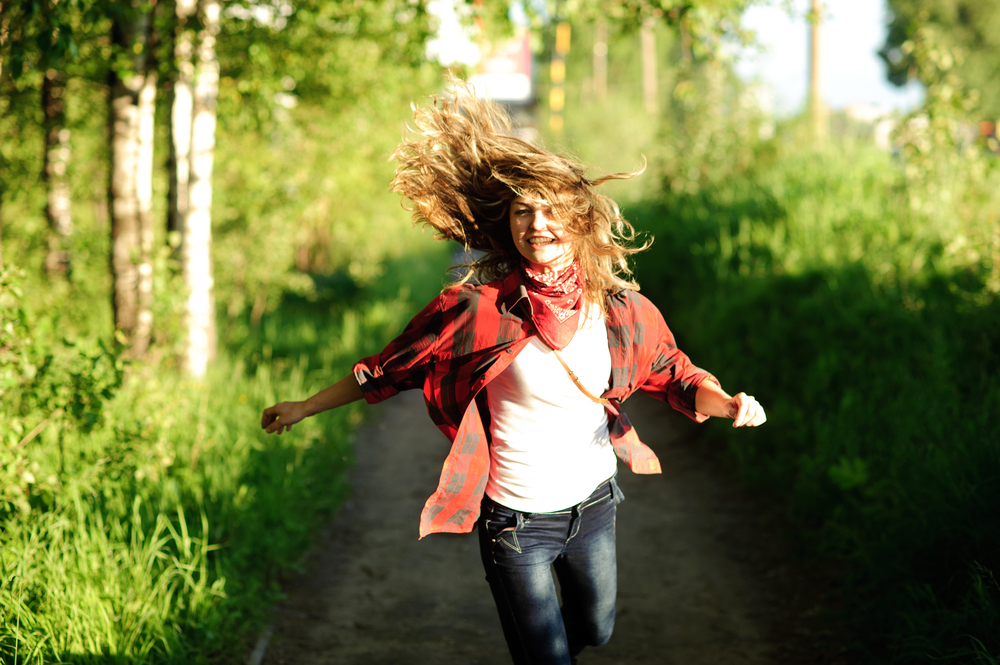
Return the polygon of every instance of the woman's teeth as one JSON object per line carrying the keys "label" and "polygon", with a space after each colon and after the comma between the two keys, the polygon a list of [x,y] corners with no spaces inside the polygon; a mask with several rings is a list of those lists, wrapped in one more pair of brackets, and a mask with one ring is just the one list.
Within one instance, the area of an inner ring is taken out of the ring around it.
{"label": "woman's teeth", "polygon": [[554,242],[554,239],[548,238],[533,238],[529,240],[528,239],[528,243],[534,245],[550,244],[550,243]]}

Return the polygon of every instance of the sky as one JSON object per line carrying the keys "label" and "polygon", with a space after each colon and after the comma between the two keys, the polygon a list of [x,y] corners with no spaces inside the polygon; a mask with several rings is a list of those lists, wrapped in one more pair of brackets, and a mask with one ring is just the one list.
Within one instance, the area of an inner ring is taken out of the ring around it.
{"label": "sky", "polygon": [[[910,110],[922,101],[922,89],[915,83],[900,90],[886,80],[884,64],[877,54],[884,42],[888,18],[884,0],[825,0],[825,10],[820,39],[820,75],[822,96],[831,108],[840,110],[857,103],[873,104],[887,109]],[[792,114],[804,108],[807,86],[809,27],[805,17],[810,4],[808,0],[791,0],[792,13],[778,6],[751,7],[744,15],[744,26],[755,31],[763,52],[743,52],[737,66],[740,76],[746,80],[758,80],[772,92],[774,111],[779,115]]]}

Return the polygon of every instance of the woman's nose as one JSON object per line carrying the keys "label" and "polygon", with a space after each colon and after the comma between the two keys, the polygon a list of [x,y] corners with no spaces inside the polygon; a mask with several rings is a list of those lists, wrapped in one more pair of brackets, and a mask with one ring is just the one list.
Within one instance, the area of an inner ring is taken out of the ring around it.
{"label": "woman's nose", "polygon": [[548,217],[546,215],[544,210],[537,210],[534,215],[532,221],[532,227],[536,229],[544,229],[548,225],[549,221]]}

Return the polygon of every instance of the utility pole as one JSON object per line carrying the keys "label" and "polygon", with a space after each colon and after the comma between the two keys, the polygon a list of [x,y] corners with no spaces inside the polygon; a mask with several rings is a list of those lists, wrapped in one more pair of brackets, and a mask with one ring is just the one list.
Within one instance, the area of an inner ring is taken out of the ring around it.
{"label": "utility pole", "polygon": [[653,30],[655,22],[654,18],[650,17],[643,20],[640,32],[642,61],[644,103],[646,112],[652,116],[657,115],[659,106],[658,101],[658,80],[655,35]]}
{"label": "utility pole", "polygon": [[549,98],[550,117],[549,122],[551,129],[556,132],[561,132],[564,126],[563,113],[565,105],[565,90],[564,86],[566,75],[566,69],[565,60],[570,48],[571,36],[571,28],[568,22],[561,20],[556,27],[556,38],[555,47],[550,67],[550,80],[551,84]]}
{"label": "utility pole", "polygon": [[808,15],[810,25],[809,108],[811,131],[814,143],[821,144],[827,139],[828,131],[827,109],[821,96],[820,57],[820,30],[823,7],[821,0],[811,0],[811,9]]}
{"label": "utility pole", "polygon": [[594,97],[597,102],[603,102],[607,94],[607,66],[608,44],[608,25],[606,19],[599,19],[595,27],[595,41],[593,49],[593,73]]}

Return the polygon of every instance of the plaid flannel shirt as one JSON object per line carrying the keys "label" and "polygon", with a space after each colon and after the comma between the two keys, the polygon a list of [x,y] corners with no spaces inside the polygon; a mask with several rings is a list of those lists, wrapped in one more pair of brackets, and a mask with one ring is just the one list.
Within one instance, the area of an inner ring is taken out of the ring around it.
{"label": "plaid flannel shirt", "polygon": [[[483,388],[507,367],[536,333],[530,318],[530,301],[518,272],[504,279],[481,286],[464,285],[446,290],[425,307],[381,353],[358,361],[353,370],[367,403],[377,403],[401,391],[421,387],[431,419],[452,443],[436,491],[426,502],[420,518],[420,538],[435,532],[470,532],[474,527],[490,470],[489,415]],[[641,442],[621,407],[621,401],[641,389],[700,423],[709,417],[695,411],[695,395],[702,381],[716,378],[693,365],[685,354],[676,347],[674,338],[655,305],[635,291],[625,290],[608,295],[607,333],[612,364],[609,388],[602,396],[608,400],[610,438],[616,453],[636,474],[660,474],[660,464],[654,453]]]}

